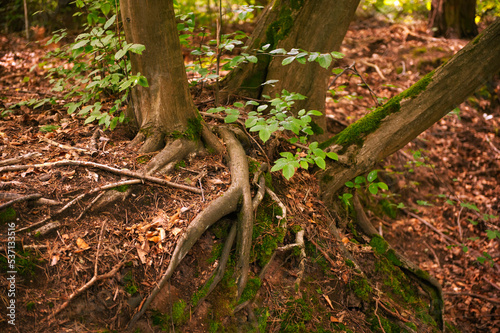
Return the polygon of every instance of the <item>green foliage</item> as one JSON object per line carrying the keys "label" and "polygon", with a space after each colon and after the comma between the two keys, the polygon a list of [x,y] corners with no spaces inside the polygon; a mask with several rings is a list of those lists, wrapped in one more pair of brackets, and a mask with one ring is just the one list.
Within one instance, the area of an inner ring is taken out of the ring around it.
{"label": "green foliage", "polygon": [[16,211],[12,207],[8,207],[0,211],[0,223],[2,224],[14,221],[16,219],[17,215]]}
{"label": "green foliage", "polygon": [[242,294],[239,301],[240,304],[248,300],[250,300],[254,298],[260,287],[262,283],[262,281],[258,278],[249,278],[246,286],[242,293]]}
{"label": "green foliage", "polygon": [[135,280],[133,276],[132,271],[129,271],[124,277],[123,279],[125,283],[124,289],[129,295],[133,295],[137,293],[138,289],[138,287],[135,282]]}
{"label": "green foliage", "polygon": [[[129,44],[124,40],[123,33],[118,30],[118,4],[113,0],[77,0],[75,3],[79,11],[74,15],[86,17],[84,33],[79,34],[72,43],[63,46],[47,54],[47,59],[55,59],[66,64],[48,70],[48,76],[55,92],[65,92],[64,98],[67,102],[65,106],[69,115],[75,113],[86,118],[85,124],[96,121],[105,128],[114,129],[118,123],[125,121],[125,115],[122,108],[128,97],[130,89],[137,85],[148,87],[147,79],[139,73],[132,75],[129,57],[130,53],[141,54],[145,49],[143,45],[137,44]],[[56,104],[55,98],[47,98],[40,100],[30,100],[11,106],[28,105],[37,108],[47,103]],[[55,32],[47,44],[58,43],[68,36],[65,30],[60,30]],[[109,105],[103,103],[103,98],[114,97],[114,102]],[[43,62],[40,66],[47,65]]]}
{"label": "green foliage", "polygon": [[151,318],[154,325],[160,326],[162,330],[169,331],[172,323],[176,326],[183,325],[187,320],[190,314],[186,310],[187,305],[185,301],[181,299],[181,300],[176,301],[173,305],[171,310],[171,314],[164,314],[159,311],[154,310]]}
{"label": "green foliage", "polygon": [[369,301],[369,297],[373,290],[365,277],[361,277],[353,276],[349,282],[348,283],[349,288],[351,288],[354,293],[361,299],[365,301]]}
{"label": "green foliage", "polygon": [[[207,112],[211,113],[226,112],[225,123],[231,123],[236,122],[241,117],[240,112],[237,108],[241,108],[248,106],[256,107],[256,111],[250,111],[244,125],[251,132],[258,132],[260,138],[264,143],[270,139],[271,135],[276,132],[286,132],[294,135],[288,140],[292,144],[300,143],[301,146],[307,144],[308,136],[315,134],[311,128],[312,116],[322,116],[320,112],[315,110],[307,111],[303,109],[297,112],[297,117],[292,114],[292,108],[296,100],[304,100],[306,97],[300,94],[282,90],[281,95],[277,94],[275,98],[266,97],[269,101],[265,104],[260,104],[255,101],[247,101],[245,104],[238,102],[234,104],[235,108],[219,107],[209,109]],[[304,152],[301,148],[297,148],[296,153],[284,152],[280,153],[281,158],[277,159],[271,170],[273,172],[281,170],[286,179],[290,179],[294,175],[296,168],[302,168],[307,169],[311,165],[316,165],[324,170],[326,166],[325,158],[329,158],[334,160],[338,160],[338,155],[333,152],[326,152],[319,148],[317,142],[311,142]]]}
{"label": "green foliage", "polygon": [[383,182],[374,182],[377,178],[377,174],[379,170],[373,170],[368,174],[366,178],[363,176],[357,176],[354,180],[354,182],[349,181],[344,184],[348,187],[357,189],[361,188],[364,184],[372,195],[376,195],[379,189],[388,190],[388,185]]}

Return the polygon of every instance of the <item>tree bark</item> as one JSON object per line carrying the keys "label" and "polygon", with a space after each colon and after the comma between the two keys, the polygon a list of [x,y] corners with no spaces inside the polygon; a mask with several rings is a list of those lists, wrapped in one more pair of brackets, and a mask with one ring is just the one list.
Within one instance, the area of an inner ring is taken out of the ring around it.
{"label": "tree bark", "polygon": [[142,55],[131,54],[132,71],[135,73],[139,72],[147,78],[150,87],[136,86],[132,92],[132,98],[131,109],[128,115],[135,121],[136,125],[148,138],[143,150],[148,151],[159,150],[164,144],[164,137],[176,133],[185,133],[188,129],[190,120],[197,120],[199,115],[195,107],[190,94],[177,30],[173,5],[172,1],[148,0],[142,1],[120,0],[121,12],[127,42],[143,44],[146,48]]}
{"label": "tree bark", "polygon": [[351,125],[334,138],[323,144],[324,147],[328,146],[345,154],[343,159],[346,163],[335,163],[326,169],[322,177],[322,187],[323,199],[330,204],[335,200],[337,191],[348,181],[356,176],[368,171],[379,161],[400,149],[448,113],[482,85],[484,85],[489,77],[500,71],[500,17],[495,22],[460,51],[448,62],[429,74],[406,91],[390,100],[384,105]]}
{"label": "tree bark", "polygon": [[476,0],[432,0],[431,9],[429,20],[429,26],[435,30],[434,35],[437,36],[443,36],[447,38],[473,38],[479,33],[475,21]]}
{"label": "tree bark", "polygon": [[[278,48],[283,48],[288,51],[294,48],[299,48],[307,51],[326,52],[338,51],[360,0],[341,0],[333,2],[328,0],[273,0],[264,11],[248,44],[248,50],[257,49],[266,44],[271,44],[270,50]],[[227,94],[243,95],[256,98],[260,98],[264,93],[273,97],[275,93],[281,93],[282,89],[299,93],[308,97],[305,101],[296,101],[295,109],[317,110],[324,113],[326,94],[330,72],[321,68],[317,63],[309,63],[302,65],[296,62],[286,66],[281,65],[282,57],[259,56],[259,62],[255,64],[245,64],[231,72],[223,83]],[[315,123],[325,130],[325,117],[314,117]],[[273,87],[269,85],[262,87],[262,83],[270,79],[279,80]]]}

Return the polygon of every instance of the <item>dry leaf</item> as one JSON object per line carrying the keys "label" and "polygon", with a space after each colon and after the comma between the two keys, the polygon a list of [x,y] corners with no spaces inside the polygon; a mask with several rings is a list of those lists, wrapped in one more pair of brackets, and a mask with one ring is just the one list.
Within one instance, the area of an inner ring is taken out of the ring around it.
{"label": "dry leaf", "polygon": [[332,322],[337,323],[342,322],[340,320],[332,316],[330,318],[331,323]]}
{"label": "dry leaf", "polygon": [[84,250],[85,250],[91,247],[81,238],[78,238],[76,241],[77,246],[81,249]]}
{"label": "dry leaf", "polygon": [[173,229],[172,228],[171,233],[175,236],[180,232],[183,230],[181,228],[177,228],[177,227]]}
{"label": "dry leaf", "polygon": [[323,294],[324,299],[325,299],[332,310],[334,310],[333,306],[331,302],[331,301],[328,296]]}
{"label": "dry leaf", "polygon": [[347,237],[344,237],[342,240],[343,243],[346,244],[350,241],[349,240]]}
{"label": "dry leaf", "polygon": [[147,253],[147,252],[142,249],[141,248],[137,243],[136,248],[137,252],[140,260],[142,264],[145,264],[147,261],[146,257]]}
{"label": "dry leaf", "polygon": [[59,257],[58,255],[54,255],[52,258],[50,266],[54,266],[58,263]]}

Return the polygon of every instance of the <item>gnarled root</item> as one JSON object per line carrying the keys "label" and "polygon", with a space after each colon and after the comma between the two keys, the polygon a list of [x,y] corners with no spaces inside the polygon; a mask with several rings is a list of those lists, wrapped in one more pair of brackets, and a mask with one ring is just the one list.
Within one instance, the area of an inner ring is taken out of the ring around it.
{"label": "gnarled root", "polygon": [[[426,272],[422,270],[414,263],[397,251],[387,243],[386,253],[390,253],[396,258],[392,262],[397,266],[408,276],[415,279],[428,294],[431,299],[431,303],[430,312],[442,330],[444,329],[444,322],[443,318],[444,312],[444,302],[442,288],[437,280]],[[353,200],[357,218],[357,222],[363,232],[371,238],[376,237],[382,238],[370,222],[364,211],[357,195],[354,195]]]}
{"label": "gnarled root", "polygon": [[[221,128],[220,133],[226,145],[230,160],[231,180],[231,186],[224,194],[211,202],[190,224],[184,233],[179,239],[166,271],[151,293],[128,324],[128,328],[131,328],[147,309],[151,302],[166,284],[181,261],[206,230],[221,218],[237,210],[239,200],[243,197],[243,204],[238,217],[237,233],[238,245],[237,244],[239,259],[236,269],[236,276],[238,280],[238,296],[240,296],[247,282],[249,265],[249,260],[253,222],[253,209],[250,188],[247,157],[242,146],[228,129]],[[226,245],[225,249],[229,252],[231,245]]]}

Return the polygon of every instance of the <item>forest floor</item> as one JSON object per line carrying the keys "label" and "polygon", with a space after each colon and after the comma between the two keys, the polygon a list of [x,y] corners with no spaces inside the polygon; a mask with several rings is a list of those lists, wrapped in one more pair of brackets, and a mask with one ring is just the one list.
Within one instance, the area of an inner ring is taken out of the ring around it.
{"label": "forest floor", "polygon": [[[128,147],[130,138],[124,127],[102,132],[96,124],[84,124],[84,119],[66,113],[62,97],[51,91],[43,63],[45,48],[12,35],[0,35],[0,109],[25,100],[57,96],[61,98],[58,104],[36,108],[23,106],[6,113],[0,118],[0,206],[20,197],[18,202],[0,212],[0,280],[1,290],[0,332],[45,332],[122,331],[130,312],[152,288],[162,275],[177,240],[191,220],[212,200],[223,193],[230,185],[230,173],[222,157],[214,155],[188,160],[162,179],[202,189],[203,195],[149,182],[136,186],[128,200],[94,211],[92,206],[99,187],[132,179],[83,162],[91,162],[137,172],[151,157]],[[461,332],[500,332],[500,220],[500,76],[496,76],[477,93],[401,150],[379,163],[379,177],[389,185],[390,191],[371,196],[366,190],[359,193],[369,219],[391,245],[439,280],[445,293],[445,320]],[[233,320],[253,320],[266,332],[287,332],[288,323],[300,325],[308,332],[351,330],[357,332],[382,331],[380,321],[373,323],[374,315],[366,313],[366,302],[353,296],[352,271],[343,260],[337,243],[328,231],[331,218],[319,199],[314,172],[299,171],[289,182],[277,173],[273,175],[273,188],[286,207],[289,230],[298,225],[305,230],[307,261],[299,299],[291,287],[298,275],[299,259],[293,252],[279,252],[267,271],[255,301],[255,312],[230,319],[230,306],[224,302],[224,295],[230,288],[220,288],[190,312],[185,314],[183,300],[189,304],[195,290],[202,287],[218,263],[216,253],[225,236],[218,225],[208,230],[187,256],[173,277],[168,292],[156,300],[155,308],[170,308],[170,315],[155,314],[142,321],[141,331],[160,331],[175,327],[180,332],[229,331]],[[353,22],[341,50],[347,56],[337,65],[342,68],[355,64],[355,68],[378,98],[389,98],[399,93],[444,62],[465,45],[468,41],[431,38],[423,23],[393,24],[369,18]],[[327,99],[329,131],[335,133],[364,115],[375,105],[374,98],[358,77],[343,75],[332,87],[337,93]],[[8,295],[8,231],[12,224],[16,230],[16,327],[9,326],[6,310],[12,297]],[[350,221],[344,216],[336,219],[346,247],[359,259],[374,253],[349,227],[341,228]],[[254,239],[256,247],[266,241],[279,238],[277,229],[270,229],[268,239],[265,230]],[[201,111],[210,106],[203,102],[211,97],[203,92],[195,99]],[[71,165],[49,165],[60,160],[82,161]],[[281,241],[286,244],[295,242],[290,230]],[[6,167],[13,164],[27,167],[7,172]],[[26,202],[24,196],[37,194],[48,201],[35,198]],[[52,315],[66,302],[70,303],[58,315]],[[82,296],[69,296],[81,288]],[[406,311],[394,311],[404,317]],[[273,202],[264,203],[272,210]]]}

